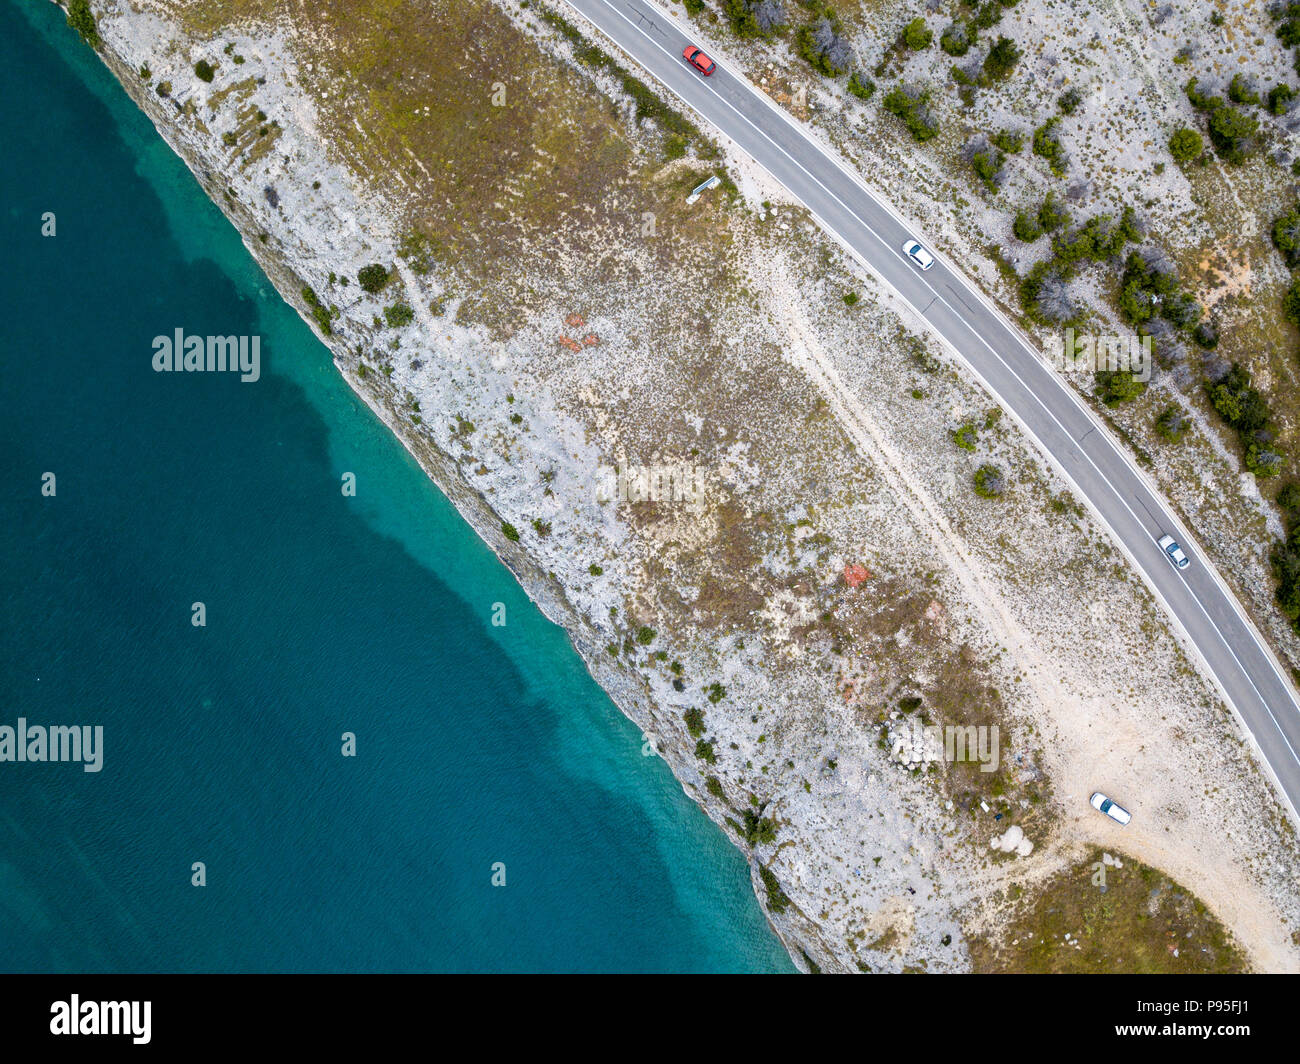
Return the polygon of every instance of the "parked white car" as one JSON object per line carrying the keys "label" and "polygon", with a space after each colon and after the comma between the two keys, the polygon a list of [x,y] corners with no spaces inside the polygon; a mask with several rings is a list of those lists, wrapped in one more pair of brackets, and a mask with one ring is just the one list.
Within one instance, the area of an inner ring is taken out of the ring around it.
{"label": "parked white car", "polygon": [[903,244],[903,250],[922,271],[927,271],[933,267],[935,261],[932,255],[916,240],[909,240]]}
{"label": "parked white car", "polygon": [[1190,561],[1172,536],[1166,534],[1159,539],[1158,544],[1174,565],[1180,570],[1186,569],[1190,563]]}
{"label": "parked white car", "polygon": [[1095,792],[1091,795],[1090,804],[1096,809],[1122,825],[1127,825],[1131,819],[1131,814],[1101,792]]}

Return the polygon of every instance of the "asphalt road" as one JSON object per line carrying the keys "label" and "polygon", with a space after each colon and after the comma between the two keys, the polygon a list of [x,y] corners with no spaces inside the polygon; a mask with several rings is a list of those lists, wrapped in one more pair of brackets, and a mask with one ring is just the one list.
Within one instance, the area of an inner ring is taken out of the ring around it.
{"label": "asphalt road", "polygon": [[[638,65],[722,131],[803,204],[865,266],[914,309],[975,374],[1025,430],[1102,521],[1197,650],[1252,733],[1295,811],[1300,809],[1300,704],[1278,661],[1199,548],[1125,450],[1025,338],[964,276],[941,256],[931,270],[921,273],[901,250],[911,235],[935,252],[924,230],[910,226],[858,178],[841,159],[740,75],[722,64],[706,79],[683,61],[682,50],[691,41],[666,13],[644,0],[568,0],[569,4],[619,44]],[[1096,786],[1141,817],[1143,796],[1131,792],[1123,778],[1097,779]],[[1177,571],[1156,544],[1165,533],[1172,533],[1192,560],[1188,569]],[[1117,638],[1115,653],[1143,653],[1129,639]]]}

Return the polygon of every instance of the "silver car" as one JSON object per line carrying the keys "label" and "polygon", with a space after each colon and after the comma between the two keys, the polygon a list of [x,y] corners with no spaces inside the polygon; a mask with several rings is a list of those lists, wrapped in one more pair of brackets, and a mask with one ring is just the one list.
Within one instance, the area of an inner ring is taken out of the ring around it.
{"label": "silver car", "polygon": [[1186,569],[1189,565],[1190,561],[1172,536],[1166,534],[1159,539],[1158,544],[1174,565],[1180,570]]}
{"label": "silver car", "polygon": [[1094,792],[1090,799],[1090,804],[1096,809],[1122,825],[1127,825],[1131,819],[1131,814],[1101,792]]}

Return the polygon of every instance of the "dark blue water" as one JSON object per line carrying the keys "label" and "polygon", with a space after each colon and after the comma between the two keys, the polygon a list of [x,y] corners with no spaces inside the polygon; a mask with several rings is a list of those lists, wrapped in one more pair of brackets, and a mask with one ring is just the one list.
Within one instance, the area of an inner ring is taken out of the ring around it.
{"label": "dark blue water", "polygon": [[[326,350],[275,294],[223,218],[51,3],[0,3],[0,174],[3,233],[0,520],[0,724],[102,724],[105,767],[95,775],[69,764],[0,764],[0,970],[792,970],[752,897],[744,860],[684,796],[659,758],[641,756],[641,738],[590,679],[560,629],[547,623],[396,442],[337,377]],[[153,373],[150,339],[179,327],[196,334],[261,334],[263,379],[241,384],[234,375]],[[507,627],[488,625],[493,602],[506,603]],[[340,756],[343,732],[356,733],[358,757]],[[341,495],[342,472],[357,474],[358,496]],[[190,624],[194,601],[206,603],[207,627]],[[41,237],[44,211],[56,213],[57,236]],[[192,863],[205,862],[207,886],[191,886]],[[39,492],[45,471],[58,477],[54,498]],[[491,886],[493,862],[506,864],[506,886]]]}

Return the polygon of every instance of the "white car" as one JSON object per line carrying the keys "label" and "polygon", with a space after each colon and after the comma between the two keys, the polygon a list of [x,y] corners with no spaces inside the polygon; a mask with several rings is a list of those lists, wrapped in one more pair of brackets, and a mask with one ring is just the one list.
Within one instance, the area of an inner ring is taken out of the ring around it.
{"label": "white car", "polygon": [[1101,792],[1095,792],[1091,795],[1090,803],[1093,807],[1122,825],[1127,825],[1131,819],[1131,814]]}
{"label": "white car", "polygon": [[1186,569],[1189,565],[1190,561],[1172,536],[1166,534],[1159,539],[1158,543],[1160,547],[1175,566],[1180,570]]}
{"label": "white car", "polygon": [[922,271],[927,271],[933,267],[935,261],[932,255],[917,241],[909,240],[902,245],[904,251]]}

